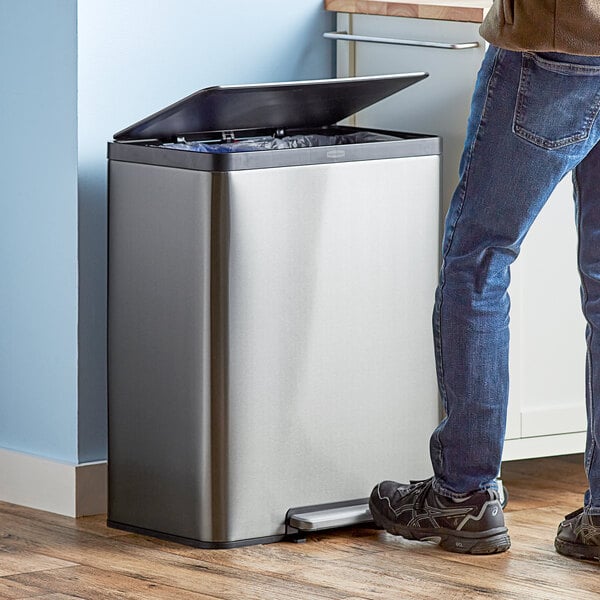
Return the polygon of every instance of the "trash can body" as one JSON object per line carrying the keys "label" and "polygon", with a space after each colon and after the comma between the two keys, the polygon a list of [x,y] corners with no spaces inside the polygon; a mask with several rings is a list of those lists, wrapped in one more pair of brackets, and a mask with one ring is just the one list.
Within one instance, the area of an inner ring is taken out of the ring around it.
{"label": "trash can body", "polygon": [[291,507],[320,505],[365,497],[378,480],[429,476],[428,440],[439,418],[430,321],[438,268],[440,142],[436,137],[391,133],[397,141],[216,156],[158,147],[156,143],[109,143],[109,523],[114,526],[157,535],[204,547],[224,547],[280,540],[286,533],[286,513]]}

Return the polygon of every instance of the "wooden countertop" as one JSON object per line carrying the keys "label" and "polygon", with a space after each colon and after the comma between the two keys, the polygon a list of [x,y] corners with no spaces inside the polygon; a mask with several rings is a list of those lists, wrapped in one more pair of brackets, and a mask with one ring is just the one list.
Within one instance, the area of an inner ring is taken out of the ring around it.
{"label": "wooden countertop", "polygon": [[331,11],[377,15],[460,21],[481,23],[485,15],[492,4],[492,0],[325,0],[325,8]]}

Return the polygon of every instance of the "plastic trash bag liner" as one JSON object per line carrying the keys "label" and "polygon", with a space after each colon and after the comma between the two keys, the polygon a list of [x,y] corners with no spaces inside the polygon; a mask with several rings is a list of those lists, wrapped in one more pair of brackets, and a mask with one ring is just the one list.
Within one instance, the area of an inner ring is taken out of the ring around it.
{"label": "plastic trash bag liner", "polygon": [[231,142],[212,142],[194,141],[162,144],[161,147],[187,151],[216,153],[249,152],[254,151],[288,149],[336,145],[365,143],[398,140],[401,136],[394,136],[365,131],[346,134],[328,135],[319,134],[293,135],[280,138],[269,136],[249,138]]}

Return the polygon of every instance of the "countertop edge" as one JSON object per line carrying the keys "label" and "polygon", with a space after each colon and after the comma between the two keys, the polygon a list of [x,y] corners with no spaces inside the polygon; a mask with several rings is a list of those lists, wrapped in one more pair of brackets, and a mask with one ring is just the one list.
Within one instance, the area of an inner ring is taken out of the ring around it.
{"label": "countertop edge", "polygon": [[460,6],[458,1],[456,6],[450,6],[446,4],[422,4],[418,2],[390,2],[378,0],[324,0],[325,9],[329,11],[347,13],[371,15],[403,17],[436,20],[456,21],[476,23],[481,23],[489,8],[480,7]]}

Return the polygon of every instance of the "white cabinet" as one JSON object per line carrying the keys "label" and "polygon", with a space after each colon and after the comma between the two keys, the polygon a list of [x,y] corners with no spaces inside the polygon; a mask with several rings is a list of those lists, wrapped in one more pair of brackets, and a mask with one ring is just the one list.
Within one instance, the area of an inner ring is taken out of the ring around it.
{"label": "white cabinet", "polygon": [[471,95],[477,71],[484,54],[483,42],[478,33],[478,26],[472,23],[446,22],[407,18],[343,14],[338,17],[338,30],[345,30],[357,35],[381,37],[391,39],[404,39],[453,43],[480,41],[480,46],[474,49],[454,50],[361,42],[338,42],[338,76],[351,75],[367,75],[421,71],[429,72],[429,78],[357,114],[356,123],[363,126],[432,133],[442,136],[444,145],[444,204],[446,208],[454,186],[464,139]]}
{"label": "white cabinet", "polygon": [[[565,179],[557,188],[523,244],[521,255],[512,270],[511,351],[510,361],[511,377],[507,439],[504,456],[506,460],[578,452],[583,451],[585,440],[584,370],[585,366],[585,322],[580,312],[579,281],[576,264],[576,240],[571,180]],[[338,30],[355,35],[393,39],[455,43],[478,42],[478,48],[458,50],[365,42],[337,41],[337,76],[346,76],[425,71],[431,75],[428,79],[356,115],[355,122],[359,126],[435,133],[443,137],[443,207],[444,215],[457,180],[458,167],[463,145],[471,96],[477,73],[485,51],[485,41],[478,35],[479,24],[383,16],[338,14]]]}
{"label": "white cabinet", "polygon": [[570,177],[566,177],[559,185],[535,222],[523,244],[521,254],[512,270],[511,297],[511,376],[509,414],[505,459],[523,458],[580,452],[584,450],[586,421],[585,408],[585,322],[581,312],[577,263],[577,239]]}

